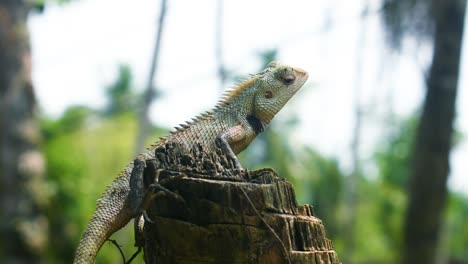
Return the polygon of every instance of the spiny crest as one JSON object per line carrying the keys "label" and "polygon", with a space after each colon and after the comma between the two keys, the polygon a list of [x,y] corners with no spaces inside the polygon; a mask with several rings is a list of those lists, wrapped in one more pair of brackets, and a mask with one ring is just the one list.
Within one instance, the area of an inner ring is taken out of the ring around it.
{"label": "spiny crest", "polygon": [[216,105],[215,109],[223,108],[221,107],[228,105],[231,100],[239,95],[245,90],[257,81],[261,76],[260,74],[255,74],[257,75],[251,75],[251,77],[243,81],[236,85],[232,88],[226,91]]}
{"label": "spiny crest", "polygon": [[[212,118],[213,112],[214,111],[207,111],[191,119],[191,121],[186,121],[185,123],[179,124],[180,125],[173,128],[175,129],[169,132],[171,135],[176,134],[188,129],[190,127],[198,122]],[[159,139],[162,140],[166,140],[167,138],[168,137],[163,137]]]}

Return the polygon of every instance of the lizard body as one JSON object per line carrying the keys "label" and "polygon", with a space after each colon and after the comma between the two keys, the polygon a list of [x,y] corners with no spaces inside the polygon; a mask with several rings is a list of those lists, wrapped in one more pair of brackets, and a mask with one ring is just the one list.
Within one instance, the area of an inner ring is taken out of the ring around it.
{"label": "lizard body", "polygon": [[[225,97],[221,99],[214,109],[205,113],[182,125],[138,156],[137,159],[143,161],[154,158],[154,152],[157,147],[169,143],[177,143],[188,151],[197,144],[201,145],[204,151],[211,152],[218,145],[226,155],[236,160],[236,166],[241,170],[241,166],[235,155],[244,150],[259,133],[263,131],[275,115],[303,85],[309,76],[305,71],[276,62],[271,62],[266,69],[252,76],[226,93]],[[132,219],[138,216],[139,212],[134,209],[135,201],[132,201],[130,178],[134,164],[130,163],[109,186],[98,201],[96,209],[81,238],[75,257],[74,264],[93,263],[98,251],[104,242],[115,232],[123,227]]]}

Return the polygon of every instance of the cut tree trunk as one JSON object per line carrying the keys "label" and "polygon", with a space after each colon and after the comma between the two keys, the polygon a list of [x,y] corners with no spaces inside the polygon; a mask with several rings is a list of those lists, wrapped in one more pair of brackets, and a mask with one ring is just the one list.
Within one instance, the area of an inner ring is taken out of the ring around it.
{"label": "cut tree trunk", "polygon": [[20,0],[5,0],[0,2],[0,220],[0,254],[2,263],[40,263],[43,259],[48,240],[48,223],[45,213],[48,197],[44,183],[44,161],[43,156],[39,149],[40,141],[40,131],[36,117],[37,104],[35,98],[31,77],[31,58],[29,42],[29,34],[27,28],[28,1]]}
{"label": "cut tree trunk", "polygon": [[[180,174],[180,169],[159,171],[155,169],[161,167],[157,160],[148,162],[144,175],[145,183],[158,181],[158,185],[165,187],[168,191],[157,193],[147,210],[148,216],[153,223],[146,221],[144,231],[145,263],[310,263],[340,263],[330,241],[326,238],[324,225],[320,219],[316,218],[310,205],[298,206],[292,185],[284,179],[280,179],[272,169],[266,169],[255,171],[232,171],[226,176],[225,171],[220,174],[215,171],[225,170],[226,165],[219,166],[204,160],[197,163],[205,167],[212,167],[212,172],[203,174],[186,171]],[[176,163],[184,163],[184,157],[173,162]],[[190,160],[186,165],[194,165]],[[158,149],[155,154],[158,158]],[[225,164],[231,163],[225,160]]]}

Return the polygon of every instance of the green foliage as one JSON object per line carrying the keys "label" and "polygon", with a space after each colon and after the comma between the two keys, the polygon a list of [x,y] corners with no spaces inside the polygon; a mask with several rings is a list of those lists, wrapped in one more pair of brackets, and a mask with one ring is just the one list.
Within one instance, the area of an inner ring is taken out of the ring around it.
{"label": "green foliage", "polygon": [[418,123],[414,116],[402,122],[395,128],[390,128],[390,134],[380,145],[381,147],[376,151],[375,158],[379,172],[379,180],[376,184],[380,191],[374,205],[377,209],[376,221],[378,222],[386,244],[386,249],[393,257],[392,261],[396,261],[402,246],[402,237],[403,223],[407,199],[406,188],[409,177],[410,169],[411,156]]}
{"label": "green foliage", "polygon": [[468,260],[468,251],[466,250],[468,247],[468,198],[464,195],[455,193],[451,193],[449,196],[448,208],[447,212],[446,227],[444,230],[445,235],[442,235],[442,240],[444,244],[446,244],[450,251],[450,255],[452,260],[457,260],[461,263]]}
{"label": "green foliage", "polygon": [[109,101],[104,114],[110,115],[114,115],[127,112],[131,112],[137,109],[137,104],[141,96],[136,94],[132,91],[132,82],[133,78],[130,67],[127,65],[119,65],[119,71],[118,78],[111,84],[106,88],[106,93]]}
{"label": "green foliage", "polygon": [[410,157],[418,123],[416,118],[414,117],[404,121],[395,129],[390,129],[390,135],[381,142],[380,147],[376,152],[375,157],[379,170],[379,174],[383,183],[395,188],[401,189],[405,188],[409,177]]}
{"label": "green foliage", "polygon": [[85,106],[73,106],[68,108],[60,119],[57,120],[44,118],[41,121],[41,125],[42,133],[46,140],[51,139],[60,135],[68,133],[75,131],[80,128],[84,125],[88,117],[96,113],[95,111]]}

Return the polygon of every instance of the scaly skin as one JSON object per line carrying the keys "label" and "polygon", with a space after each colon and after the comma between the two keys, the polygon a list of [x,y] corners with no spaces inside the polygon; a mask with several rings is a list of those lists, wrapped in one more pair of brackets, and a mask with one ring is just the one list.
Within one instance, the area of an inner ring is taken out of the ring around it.
{"label": "scaly skin", "polygon": [[[224,96],[212,111],[207,112],[182,125],[168,136],[155,143],[146,151],[139,155],[138,159],[143,161],[154,158],[154,151],[157,147],[169,142],[178,143],[187,150],[200,143],[205,151],[213,151],[217,142],[226,154],[236,160],[235,156],[247,147],[256,136],[265,129],[274,116],[278,113],[289,100],[303,85],[309,76],[305,71],[276,62],[271,62],[267,68],[238,85]],[[75,257],[74,263],[93,263],[98,252],[103,243],[115,232],[123,227],[132,219],[138,216],[139,212],[131,207],[135,202],[130,194],[130,176],[134,166],[131,162],[108,187],[97,203],[97,207],[81,238]],[[242,168],[237,161],[237,168]]]}

